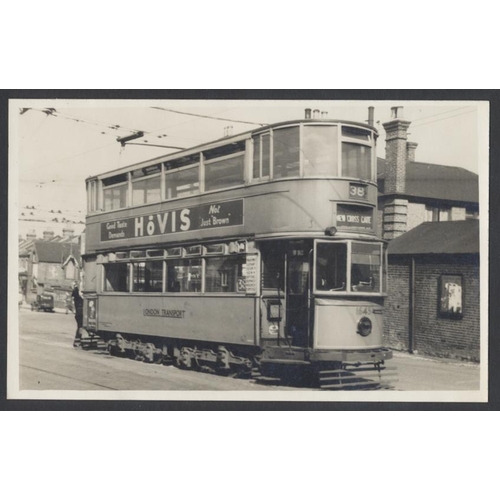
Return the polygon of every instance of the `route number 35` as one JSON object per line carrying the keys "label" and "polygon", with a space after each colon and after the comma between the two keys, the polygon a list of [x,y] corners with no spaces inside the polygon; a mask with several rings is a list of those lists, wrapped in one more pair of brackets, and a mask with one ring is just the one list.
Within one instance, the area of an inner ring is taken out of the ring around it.
{"label": "route number 35", "polygon": [[366,198],[366,186],[351,184],[350,185],[350,192],[349,190],[350,197],[357,198]]}

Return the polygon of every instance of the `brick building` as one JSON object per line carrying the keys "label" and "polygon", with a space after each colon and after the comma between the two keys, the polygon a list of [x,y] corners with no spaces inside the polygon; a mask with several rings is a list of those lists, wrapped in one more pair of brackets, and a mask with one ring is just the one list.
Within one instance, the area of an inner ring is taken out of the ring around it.
{"label": "brick building", "polygon": [[479,275],[479,220],[474,220],[424,223],[389,243],[389,291],[386,303],[386,342],[394,348],[407,351],[474,361],[479,361],[480,322],[479,317],[480,292]]}
{"label": "brick building", "polygon": [[19,256],[19,261],[23,263],[22,276],[20,268],[20,285],[22,279],[23,285],[21,289],[25,296],[26,302],[31,303],[35,301],[37,296],[44,291],[51,291],[54,295],[56,307],[64,308],[73,282],[80,280],[81,268],[81,259],[79,238],[73,238],[66,233],[65,238],[55,237],[53,232],[45,231],[43,239],[32,239],[20,245]]}
{"label": "brick building", "polygon": [[[402,108],[393,108],[391,121],[383,124],[386,131],[386,160],[378,159],[378,224],[379,235],[389,241],[389,294],[386,301],[385,341],[391,348],[441,356],[479,361],[479,221],[479,198],[478,175],[461,168],[420,162],[415,162],[417,143],[407,141],[411,123],[402,118]],[[460,302],[461,313],[451,313],[438,308],[449,303],[457,310],[456,300]]]}
{"label": "brick building", "polygon": [[377,159],[377,177],[379,193],[378,200],[378,234],[385,239],[390,240],[403,234],[424,222],[432,222],[470,219],[479,217],[479,198],[478,175],[462,168],[421,162],[416,161],[417,143],[408,141],[408,133],[411,123],[399,117],[402,108],[393,108],[393,119],[383,125],[386,131],[386,159]]}

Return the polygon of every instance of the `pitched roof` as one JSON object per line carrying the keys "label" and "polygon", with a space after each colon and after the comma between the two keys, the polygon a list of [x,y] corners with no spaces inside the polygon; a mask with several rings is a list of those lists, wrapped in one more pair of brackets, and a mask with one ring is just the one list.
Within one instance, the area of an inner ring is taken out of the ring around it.
{"label": "pitched roof", "polygon": [[423,223],[399,237],[391,241],[388,247],[389,255],[445,254],[472,254],[479,253],[479,220],[474,219],[459,221],[433,222]]}
{"label": "pitched roof", "polygon": [[[409,196],[424,198],[431,198],[439,200],[456,201],[475,203],[479,203],[479,198],[478,175],[463,168],[434,164],[418,162],[407,162],[407,172],[405,194]],[[378,180],[380,181],[385,179],[387,163],[385,159],[377,158]],[[381,194],[390,194],[383,191]]]}
{"label": "pitched roof", "polygon": [[40,240],[34,242],[35,249],[37,253],[39,262],[56,263],[62,264],[67,259],[69,255],[73,255],[78,262],[80,259],[80,252],[78,244],[72,243],[63,243],[56,241],[46,241]]}

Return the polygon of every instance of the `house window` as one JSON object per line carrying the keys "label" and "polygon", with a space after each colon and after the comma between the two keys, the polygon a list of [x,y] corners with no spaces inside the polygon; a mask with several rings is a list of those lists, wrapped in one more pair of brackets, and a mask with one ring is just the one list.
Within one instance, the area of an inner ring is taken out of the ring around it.
{"label": "house window", "polygon": [[71,259],[66,266],[65,269],[65,278],[69,280],[74,280],[75,278],[75,266],[73,261]]}
{"label": "house window", "polygon": [[466,210],[466,219],[478,219],[479,217],[479,213],[477,210],[467,209]]}
{"label": "house window", "polygon": [[439,212],[439,221],[450,221],[451,211],[448,207],[448,209],[440,209]]}
{"label": "house window", "polygon": [[451,220],[451,208],[441,207],[426,206],[426,216],[425,221],[428,222],[448,221]]}
{"label": "house window", "polygon": [[439,289],[438,312],[441,317],[453,319],[462,319],[463,315],[463,280],[461,275],[440,275]]}

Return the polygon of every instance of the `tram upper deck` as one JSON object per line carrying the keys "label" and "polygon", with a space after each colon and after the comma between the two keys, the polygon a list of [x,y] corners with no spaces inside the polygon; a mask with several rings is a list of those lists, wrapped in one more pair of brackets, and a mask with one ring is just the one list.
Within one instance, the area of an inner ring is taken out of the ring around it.
{"label": "tram upper deck", "polygon": [[365,124],[330,120],[297,120],[264,127],[109,172],[87,179],[88,213],[87,218],[86,253],[122,247],[240,236],[271,237],[282,233],[323,236],[326,228],[335,227],[338,234],[374,236],[376,227],[377,188],[376,183],[376,129]]}

